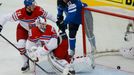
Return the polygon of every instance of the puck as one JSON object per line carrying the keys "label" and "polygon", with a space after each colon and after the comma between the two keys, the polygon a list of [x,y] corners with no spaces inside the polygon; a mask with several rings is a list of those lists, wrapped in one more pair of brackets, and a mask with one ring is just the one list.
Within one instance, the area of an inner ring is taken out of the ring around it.
{"label": "puck", "polygon": [[117,66],[118,71],[120,69],[122,68],[119,66]]}

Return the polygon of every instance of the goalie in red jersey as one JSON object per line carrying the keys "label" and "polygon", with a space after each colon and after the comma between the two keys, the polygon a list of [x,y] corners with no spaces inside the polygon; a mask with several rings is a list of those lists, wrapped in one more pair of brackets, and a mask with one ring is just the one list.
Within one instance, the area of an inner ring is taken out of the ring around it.
{"label": "goalie in red jersey", "polygon": [[[55,29],[51,25],[47,24],[46,23],[44,20],[45,19],[39,18],[36,20],[36,23],[37,27],[33,27],[30,32],[29,35],[30,36],[29,39],[29,45],[28,42],[26,43],[29,48],[28,49],[34,48],[37,47],[37,51],[34,52],[37,53],[37,58],[39,54],[40,56],[42,53],[47,54],[52,51],[53,51],[54,55],[55,56],[59,58],[60,59],[66,59],[69,63],[70,61],[68,55],[68,41],[66,33],[60,33],[63,35],[60,35],[60,38],[58,37]],[[40,47],[39,51],[38,48],[38,47]],[[31,44],[32,42],[33,44],[33,45]]]}
{"label": "goalie in red jersey", "polygon": [[56,32],[55,30],[51,25],[47,24],[46,24],[45,20],[40,17],[40,18],[37,19],[36,22],[37,27],[33,27],[30,32],[29,35],[30,36],[29,39],[26,44],[27,46],[28,51],[29,49],[29,53],[30,57],[34,60],[38,60],[36,59],[42,56],[50,54],[57,59],[57,61],[59,60],[61,65],[62,65],[61,62],[64,63],[69,64],[70,62],[70,56],[68,54],[68,40],[67,36],[65,32],[64,33],[60,33],[60,34],[58,37]]}

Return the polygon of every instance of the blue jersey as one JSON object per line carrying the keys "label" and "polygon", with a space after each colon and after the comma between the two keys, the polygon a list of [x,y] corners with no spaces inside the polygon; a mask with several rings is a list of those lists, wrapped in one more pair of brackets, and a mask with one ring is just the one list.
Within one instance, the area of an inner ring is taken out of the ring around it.
{"label": "blue jersey", "polygon": [[57,17],[62,16],[63,16],[63,11],[66,15],[67,17],[68,11],[68,7],[66,6],[58,5],[58,12]]}
{"label": "blue jersey", "polygon": [[57,16],[62,15],[63,15],[63,10],[65,12],[66,16],[65,21],[64,19],[64,24],[79,24],[77,25],[81,24],[82,18],[81,20],[82,15],[81,12],[83,7],[87,6],[88,5],[84,4],[79,0],[70,0],[67,4],[67,6],[62,7],[62,5],[60,6],[59,4],[58,8],[58,12]]}

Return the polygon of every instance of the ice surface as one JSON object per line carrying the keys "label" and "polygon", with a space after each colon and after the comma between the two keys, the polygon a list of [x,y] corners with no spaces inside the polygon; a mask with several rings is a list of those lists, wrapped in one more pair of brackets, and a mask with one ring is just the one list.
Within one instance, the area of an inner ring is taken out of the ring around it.
{"label": "ice surface", "polygon": [[[32,75],[34,74],[29,72],[27,73],[22,73],[20,70],[20,69],[22,65],[22,61],[18,51],[4,40],[5,39],[0,38],[0,75]],[[133,65],[134,61],[132,60],[126,59],[122,57],[118,56],[120,57],[113,57],[97,58],[96,63],[108,65],[110,65],[110,67],[116,67],[118,65],[123,65],[122,69],[123,68],[127,69],[128,71],[132,71],[134,72],[134,67]],[[4,15],[5,14],[9,13],[13,13],[15,10],[20,8],[23,7],[23,0],[0,0],[3,4],[0,7],[0,17]],[[77,75],[81,75],[115,75],[133,75],[134,73],[131,73],[132,74],[122,71],[121,71],[98,65],[94,71],[90,72],[82,73],[82,72]],[[98,26],[102,27],[103,26],[99,24],[102,23],[97,21],[95,24],[97,25],[95,28],[95,33],[97,41],[97,44],[98,48],[102,49],[104,49],[100,46],[105,43],[105,46],[103,47],[115,47],[120,44],[120,47],[125,45],[124,42],[120,41],[117,43],[113,45],[108,45],[106,44],[110,42],[114,42],[117,40],[112,41],[108,39],[103,40],[99,40],[99,38],[106,38],[100,34],[96,33],[101,31],[104,32],[105,32],[104,29],[99,29],[99,27]],[[16,30],[17,22],[7,22],[4,26],[3,31],[2,29],[2,34],[7,38],[13,43],[16,44],[15,35],[16,37]],[[56,9],[56,0],[37,0],[37,4],[41,6],[50,13],[54,15],[56,17],[57,12]],[[108,27],[113,29],[113,30],[111,34],[118,33],[119,33],[120,37],[114,37],[118,34],[115,34],[115,36],[109,36],[108,32],[107,35],[108,33],[107,37],[112,37],[114,40],[114,38],[118,39],[122,39],[122,38],[124,35],[124,30],[126,26],[118,25],[114,25],[117,27],[113,28],[110,26]],[[41,75],[41,74],[45,75],[44,74],[41,70],[37,68],[37,74]],[[79,46],[77,49],[81,49],[80,46],[78,44],[82,43],[79,41],[77,41],[77,46]],[[50,23],[57,28],[55,24],[50,21],[47,22]],[[44,66],[41,64],[46,62],[41,62],[40,65],[42,65],[44,68],[49,65],[44,65]],[[123,22],[122,20],[121,24],[126,24],[129,22]],[[79,54],[83,51],[81,50],[82,51],[77,51],[78,55]],[[81,33],[80,35],[78,31],[78,37],[81,37]],[[113,19],[113,26],[115,21]],[[126,11],[123,11],[123,13],[125,12],[126,14]],[[110,63],[113,62],[112,64],[107,64]],[[104,24],[107,25],[106,28],[108,25],[108,24]],[[104,62],[109,61],[106,63]],[[116,22],[117,24],[119,23],[117,22]],[[108,30],[110,29],[105,29]],[[112,10],[111,8],[110,10]],[[121,10],[120,12],[122,12]],[[96,15],[95,17],[97,17]],[[110,60],[111,59],[113,60]],[[121,60],[123,61],[120,61]]]}

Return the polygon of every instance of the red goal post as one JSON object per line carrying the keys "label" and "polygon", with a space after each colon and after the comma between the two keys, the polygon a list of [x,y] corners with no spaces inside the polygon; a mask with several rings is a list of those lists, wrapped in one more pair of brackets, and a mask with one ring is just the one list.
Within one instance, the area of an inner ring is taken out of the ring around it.
{"label": "red goal post", "polygon": [[82,13],[82,29],[83,43],[83,52],[85,57],[87,54],[87,52],[86,45],[87,47],[86,42],[86,37],[85,30],[84,17],[84,11],[87,10],[93,12],[99,13],[112,16],[114,17],[118,17],[130,20],[134,20],[134,16],[130,16],[117,13],[106,11],[99,9],[92,8],[86,7],[88,8],[83,8]]}

